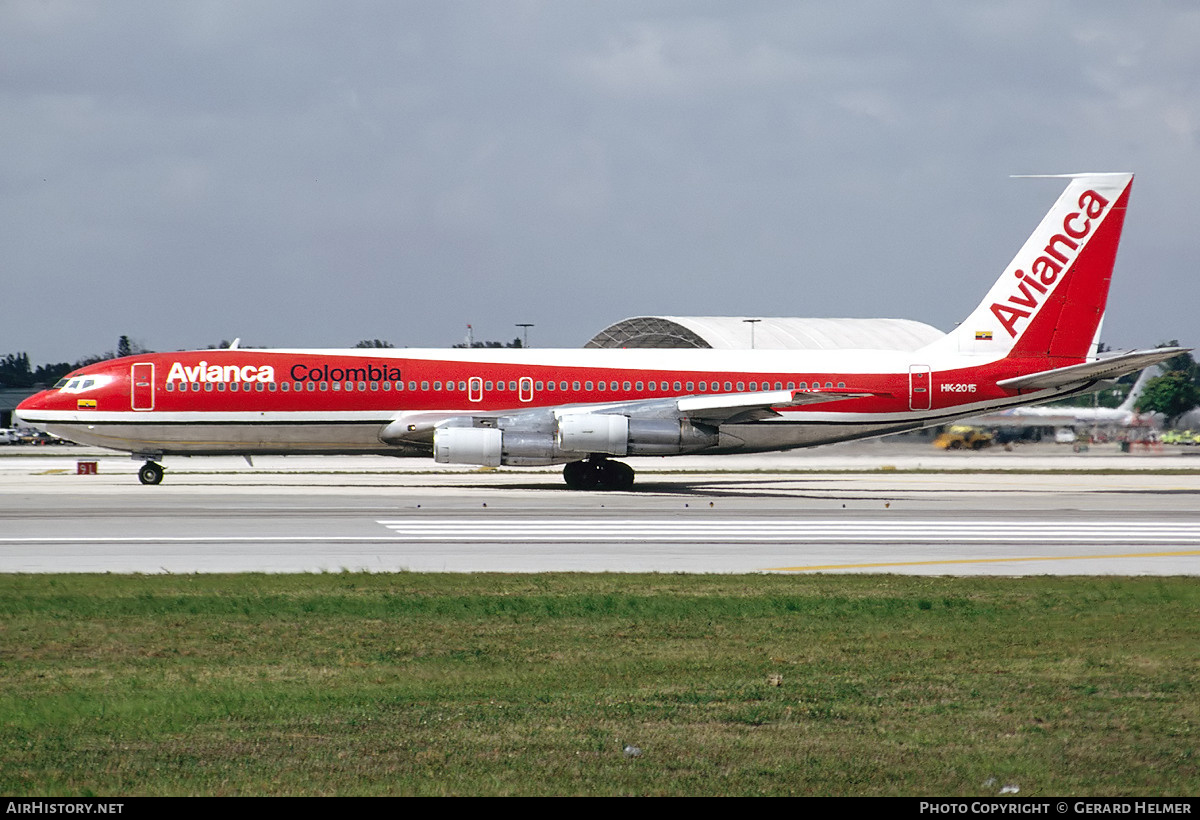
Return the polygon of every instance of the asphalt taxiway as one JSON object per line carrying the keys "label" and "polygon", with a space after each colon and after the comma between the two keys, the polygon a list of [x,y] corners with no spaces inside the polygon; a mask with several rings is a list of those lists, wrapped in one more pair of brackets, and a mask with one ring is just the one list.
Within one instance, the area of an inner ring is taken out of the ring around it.
{"label": "asphalt taxiway", "polygon": [[[221,572],[418,571],[887,572],[943,575],[1112,574],[1200,575],[1200,460],[1181,452],[1119,453],[1115,447],[1076,454],[1069,448],[1029,448],[1019,453],[943,454],[921,447],[874,442],[801,454],[698,459],[630,460],[640,472],[633,492],[568,492],[557,469],[484,471],[438,467],[430,462],[359,457],[240,459],[167,459],[167,481],[151,488],[137,484],[135,461],[79,449],[0,455],[0,572]],[[97,475],[78,475],[77,462],[97,461]]]}

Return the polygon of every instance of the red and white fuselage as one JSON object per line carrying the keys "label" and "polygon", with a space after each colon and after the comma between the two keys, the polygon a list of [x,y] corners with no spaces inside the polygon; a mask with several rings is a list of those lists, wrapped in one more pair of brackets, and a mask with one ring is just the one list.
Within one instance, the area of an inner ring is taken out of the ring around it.
{"label": "red and white fuselage", "polygon": [[[130,357],[92,365],[67,377],[64,387],[30,398],[18,411],[23,420],[45,425],[55,434],[83,443],[148,454],[221,454],[388,452],[430,437],[384,434],[397,420],[440,421],[459,416],[519,416],[536,411],[607,413],[628,404],[651,406],[704,396],[727,410],[723,451],[783,449],[924,426],[986,410],[1024,403],[1025,396],[995,386],[997,381],[1026,373],[1003,360],[969,367],[947,368],[949,362],[893,351],[681,350],[411,350],[215,350]],[[768,408],[773,415],[738,422],[738,414]],[[796,393],[810,403],[787,406]],[[691,415],[710,419],[714,414],[700,410]],[[758,394],[775,394],[775,406]]]}

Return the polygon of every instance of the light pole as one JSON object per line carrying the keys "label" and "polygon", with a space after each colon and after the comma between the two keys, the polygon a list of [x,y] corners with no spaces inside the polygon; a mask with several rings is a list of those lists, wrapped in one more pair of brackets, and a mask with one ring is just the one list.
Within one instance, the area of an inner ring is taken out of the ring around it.
{"label": "light pole", "polygon": [[515,323],[515,326],[522,328],[524,333],[523,344],[523,348],[528,348],[528,328],[535,326],[533,323]]}
{"label": "light pole", "polygon": [[743,319],[742,321],[750,325],[750,331],[751,349],[755,349],[755,325],[763,320],[757,318],[753,318],[751,319]]}

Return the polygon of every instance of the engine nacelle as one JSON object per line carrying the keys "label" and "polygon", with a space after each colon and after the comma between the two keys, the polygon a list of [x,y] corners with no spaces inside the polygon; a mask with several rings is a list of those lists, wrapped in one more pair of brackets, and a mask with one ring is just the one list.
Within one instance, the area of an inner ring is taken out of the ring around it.
{"label": "engine nacelle", "polygon": [[513,430],[505,429],[503,435],[502,464],[514,466],[539,466],[562,463],[573,459],[564,455],[556,450],[553,436],[548,432],[527,431],[518,429]]}
{"label": "engine nacelle", "polygon": [[629,418],[623,415],[605,414],[571,413],[561,416],[558,420],[557,443],[559,448],[564,451],[585,453],[600,453],[622,456],[627,455],[629,438]]}
{"label": "engine nacelle", "polygon": [[495,428],[460,427],[441,427],[434,430],[434,459],[439,463],[491,466],[509,465],[514,466],[541,466],[573,460],[556,451],[554,439],[550,433],[517,429],[503,430]]}
{"label": "engine nacelle", "polygon": [[502,443],[503,435],[501,430],[493,428],[459,427],[445,427],[434,430],[434,456],[437,463],[472,464],[486,466],[500,466],[502,462]]}
{"label": "engine nacelle", "polygon": [[652,419],[646,420],[630,419],[628,451],[629,455],[676,455],[689,452],[694,452],[717,444],[718,436],[715,429],[705,429],[696,427],[687,420],[663,419]]}
{"label": "engine nacelle", "polygon": [[578,414],[564,414],[559,419],[556,441],[560,450],[581,453],[600,453],[619,456],[634,455],[674,455],[699,450],[716,444],[718,439],[715,431],[708,431],[694,426],[686,420],[672,419],[638,419],[616,414]]}

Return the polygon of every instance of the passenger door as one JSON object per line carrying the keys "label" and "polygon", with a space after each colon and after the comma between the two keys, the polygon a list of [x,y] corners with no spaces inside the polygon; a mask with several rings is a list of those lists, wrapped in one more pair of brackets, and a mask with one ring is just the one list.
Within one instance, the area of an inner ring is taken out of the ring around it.
{"label": "passenger door", "polygon": [[931,384],[931,368],[927,365],[911,365],[909,374],[910,398],[910,410],[931,410],[931,397],[932,393]]}
{"label": "passenger door", "polygon": [[131,408],[136,411],[146,411],[154,409],[154,363],[136,363],[131,366]]}

